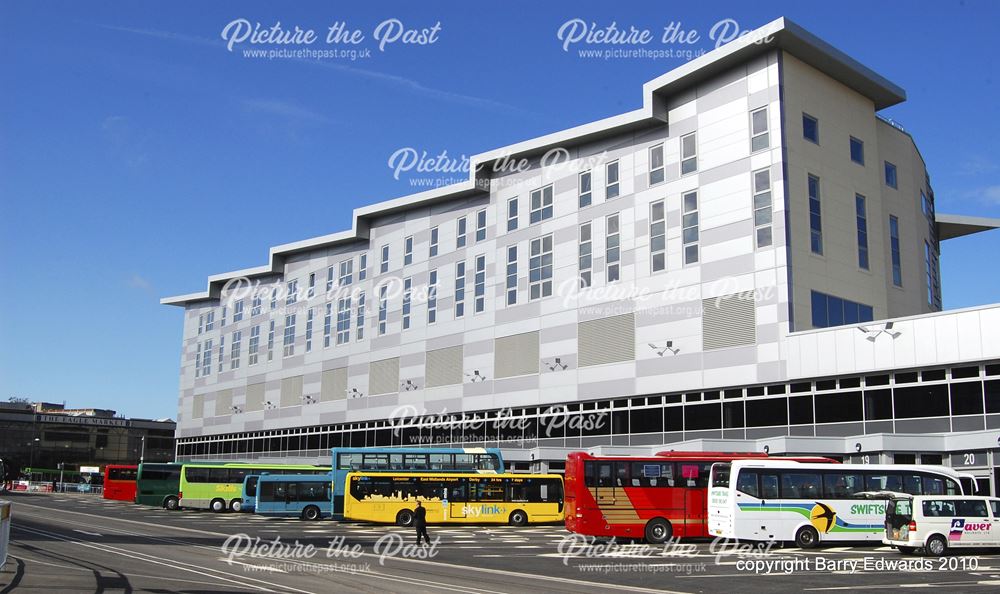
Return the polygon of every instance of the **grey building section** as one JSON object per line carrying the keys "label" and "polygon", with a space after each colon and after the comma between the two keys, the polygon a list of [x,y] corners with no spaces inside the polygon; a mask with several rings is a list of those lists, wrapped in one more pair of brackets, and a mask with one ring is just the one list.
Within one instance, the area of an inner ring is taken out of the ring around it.
{"label": "grey building section", "polygon": [[[878,111],[905,100],[904,91],[784,18],[644,84],[641,109],[475,156],[469,181],[355,210],[351,230],[272,248],[266,266],[210,277],[208,291],[163,300],[185,308],[178,432],[179,459],[279,457],[307,459],[334,445],[405,445],[414,443],[503,445],[511,458],[546,462],[572,448],[629,448],[638,452],[685,445],[811,453],[862,448],[869,456],[910,458],[913,433],[944,436],[926,444],[979,451],[977,473],[989,476],[996,442],[998,341],[986,330],[1000,323],[1000,307],[940,313],[939,241],[997,227],[992,221],[937,215],[929,176],[911,135],[879,117]],[[456,415],[445,431],[415,429],[387,438],[379,428],[400,413]],[[506,410],[533,428],[517,432],[461,427],[461,415],[500,419]],[[864,159],[851,159],[849,136],[864,140]],[[958,449],[914,453],[949,463]],[[820,121],[820,138],[806,138],[805,117]],[[280,451],[267,449],[279,435]]]}

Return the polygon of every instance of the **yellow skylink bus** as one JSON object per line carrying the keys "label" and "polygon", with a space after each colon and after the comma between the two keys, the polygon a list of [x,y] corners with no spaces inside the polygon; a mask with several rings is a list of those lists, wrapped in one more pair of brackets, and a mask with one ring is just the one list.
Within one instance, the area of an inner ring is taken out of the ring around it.
{"label": "yellow skylink bus", "polygon": [[183,465],[181,469],[178,495],[180,508],[210,509],[215,512],[232,511],[239,511],[242,505],[242,490],[244,478],[249,475],[293,473],[298,474],[324,474],[330,472],[330,466],[296,465],[287,465],[260,463],[192,463]]}
{"label": "yellow skylink bus", "polygon": [[344,501],[344,519],[384,523],[394,523],[401,526],[412,526],[417,500],[427,509],[426,517],[427,523],[504,523],[518,526],[530,523],[559,522],[563,521],[563,481],[561,475],[502,474],[492,475],[457,473],[438,474],[423,473],[348,473],[347,478],[347,491]]}

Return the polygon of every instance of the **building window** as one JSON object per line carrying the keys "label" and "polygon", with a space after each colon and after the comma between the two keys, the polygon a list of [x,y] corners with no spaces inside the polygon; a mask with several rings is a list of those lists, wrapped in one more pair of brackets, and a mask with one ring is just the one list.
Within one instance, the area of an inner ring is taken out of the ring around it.
{"label": "building window", "polygon": [[268,360],[269,362],[273,360],[273,354],[275,335],[275,320],[270,320],[269,324],[269,328],[267,346],[268,353],[267,354]]}
{"label": "building window", "polygon": [[591,286],[592,282],[592,235],[591,222],[583,223],[579,228],[579,270],[580,288],[586,288]]}
{"label": "building window", "polygon": [[517,303],[517,245],[512,245],[507,248],[506,285],[506,304],[509,306]]}
{"label": "building window", "polygon": [[606,282],[610,283],[620,280],[620,215],[617,213],[606,217]]}
{"label": "building window", "polygon": [[222,306],[221,311],[220,329],[226,325],[227,311],[227,306]]}
{"label": "building window", "polygon": [[928,304],[931,306],[935,306],[934,292],[934,277],[932,263],[932,249],[929,242],[925,241],[925,261],[926,273],[927,295]]}
{"label": "building window", "polygon": [[324,327],[324,348],[329,347],[331,343],[332,323],[332,301],[325,304]]}
{"label": "building window", "polygon": [[475,313],[482,313],[485,309],[485,255],[478,255],[475,260],[474,293],[475,300],[474,303]]}
{"label": "building window", "polygon": [[196,357],[195,372],[195,378],[200,377],[201,373],[201,356],[202,344],[199,342],[197,345]]}
{"label": "building window", "polygon": [[362,254],[359,256],[358,279],[359,282],[365,280],[367,276],[367,254]]}
{"label": "building window", "polygon": [[430,231],[430,236],[429,257],[437,257],[439,250],[439,231],[438,227],[433,227]]}
{"label": "building window", "polygon": [[864,195],[856,194],[856,213],[857,233],[858,259],[859,267],[865,270],[869,270],[870,266],[869,259],[867,231],[867,218],[866,199]]}
{"label": "building window", "polygon": [[862,141],[852,136],[850,139],[850,157],[853,162],[864,165],[864,145]]}
{"label": "building window", "polygon": [[664,148],[663,143],[649,148],[649,161],[650,165],[649,178],[649,185],[652,186],[663,182],[665,178],[664,155]]}
{"label": "building window", "polygon": [[529,278],[529,299],[532,300],[552,296],[552,272],[553,268],[552,257],[552,234],[531,240],[530,245]]}
{"label": "building window", "polygon": [[412,287],[412,278],[404,278],[403,283],[402,310],[402,329],[406,330],[410,328],[410,322]]}
{"label": "building window", "polygon": [[530,197],[530,208],[529,223],[533,224],[553,217],[553,188],[551,184],[545,187],[531,192]]}
{"label": "building window", "polygon": [[252,366],[258,364],[260,333],[260,325],[254,325],[251,329],[248,347],[248,366]]}
{"label": "building window", "polygon": [[477,212],[476,219],[477,228],[475,237],[477,242],[483,241],[486,239],[487,229],[487,211],[484,209]]}
{"label": "building window", "polygon": [[756,248],[761,248],[771,246],[773,242],[772,225],[772,199],[769,169],[764,169],[753,173],[754,194],[753,194],[755,237]]}
{"label": "building window", "polygon": [[234,303],[233,322],[236,323],[242,321],[244,316],[244,301],[242,299]]}
{"label": "building window", "polygon": [[697,171],[697,146],[696,133],[690,133],[680,138],[681,152],[681,174],[683,175]]}
{"label": "building window", "polygon": [[[200,314],[198,320],[198,333],[199,335],[203,333],[204,327],[204,314]],[[200,348],[200,343],[199,346]]]}
{"label": "building window", "polygon": [[605,199],[612,199],[618,197],[620,193],[620,188],[619,161],[615,160],[606,165],[606,188]]}
{"label": "building window", "polygon": [[390,249],[388,244],[382,246],[381,251],[380,273],[384,273],[388,272],[389,268],[389,261]]}
{"label": "building window", "polygon": [[517,198],[508,199],[507,206],[507,232],[517,230],[518,222],[518,202]]}
{"label": "building window", "polygon": [[820,194],[820,182],[818,177],[809,174],[807,182],[808,186],[811,240],[811,252],[822,256],[823,253],[822,220]]}
{"label": "building window", "polygon": [[437,270],[431,270],[429,274],[427,302],[427,323],[432,324],[436,322],[437,306],[437,302],[436,295],[438,279],[438,274]]}
{"label": "building window", "polygon": [[205,330],[206,332],[210,331],[214,329],[214,324],[215,314],[213,310],[205,314]]}
{"label": "building window", "polygon": [[660,200],[652,203],[650,206],[650,248],[651,272],[655,273],[665,270],[665,208],[664,201]]}
{"label": "building window", "polygon": [[201,372],[202,376],[207,376],[211,374],[212,364],[213,341],[210,339],[204,342],[204,348],[202,354],[202,370]]}
{"label": "building window", "polygon": [[932,202],[927,195],[922,189],[920,193],[921,197],[921,205],[923,214],[931,225],[931,233],[933,236],[934,230],[934,224],[935,220],[934,207]]}
{"label": "building window", "polygon": [[305,346],[306,352],[311,352],[312,348],[312,335],[313,327],[314,311],[311,307],[307,313],[307,320],[305,336]]}
{"label": "building window", "polygon": [[283,338],[283,356],[286,357],[294,355],[294,342],[295,334],[296,314],[288,314],[285,318],[285,324]]}
{"label": "building window", "polygon": [[238,369],[240,365],[242,335],[242,331],[234,331],[232,334],[232,340],[230,356],[230,369]]}
{"label": "building window", "polygon": [[348,344],[350,338],[351,310],[351,297],[346,297],[338,300],[336,333],[336,345]]}
{"label": "building window", "polygon": [[582,208],[591,205],[592,201],[592,175],[590,170],[579,173],[578,180],[579,208]]}
{"label": "building window", "polygon": [[286,305],[291,305],[297,303],[297,279],[291,281],[287,283],[286,288],[287,292],[285,301]]}
{"label": "building window", "polygon": [[387,330],[387,306],[388,298],[387,294],[388,288],[386,285],[382,285],[379,290],[378,321],[378,335],[385,335]]}
{"label": "building window", "polygon": [[467,242],[467,221],[466,217],[462,217],[457,220],[457,232],[456,247],[459,248],[465,247]]}
{"label": "building window", "polygon": [[361,341],[364,337],[364,332],[366,311],[366,296],[364,291],[361,291],[358,296],[356,320],[356,340]]}
{"label": "building window", "polygon": [[898,287],[902,287],[901,268],[901,256],[899,230],[898,220],[896,216],[889,215],[889,221],[891,256],[893,284]]}
{"label": "building window", "polygon": [[344,287],[352,284],[353,280],[353,258],[339,263],[339,286]]}
{"label": "building window", "polygon": [[262,299],[258,291],[255,291],[253,298],[252,297],[251,317],[260,315],[262,312]]}
{"label": "building window", "polygon": [[313,298],[315,295],[315,290],[316,274],[311,272],[308,276],[308,287],[307,300]]}
{"label": "building window", "polygon": [[404,239],[404,265],[412,264],[413,256],[413,236],[409,236]]}
{"label": "building window", "polygon": [[755,152],[769,147],[768,109],[764,107],[751,112],[750,116],[751,120],[751,152]]}
{"label": "building window", "polygon": [[270,301],[270,308],[272,311],[276,309],[277,305],[277,298],[278,288],[274,287],[271,292]]}
{"label": "building window", "polygon": [[334,288],[335,268],[334,266],[329,266],[327,270],[326,292],[328,293]]}
{"label": "building window", "polygon": [[815,291],[811,291],[812,311],[812,324],[814,328],[821,328],[868,322],[873,321],[873,307]]}
{"label": "building window", "polygon": [[819,142],[819,125],[817,119],[807,114],[803,113],[802,122],[803,132],[803,136],[805,139],[818,144]]}
{"label": "building window", "polygon": [[455,285],[455,318],[460,318],[464,316],[465,281],[466,273],[466,264],[464,261],[456,262]]}
{"label": "building window", "polygon": [[898,189],[897,173],[897,169],[895,165],[885,160],[884,165],[885,184],[889,187],[896,189]]}
{"label": "building window", "polygon": [[684,264],[687,265],[699,262],[699,229],[698,200],[697,191],[685,193],[682,197],[682,237]]}
{"label": "building window", "polygon": [[218,351],[218,374],[223,372],[224,345],[224,335],[220,337]]}

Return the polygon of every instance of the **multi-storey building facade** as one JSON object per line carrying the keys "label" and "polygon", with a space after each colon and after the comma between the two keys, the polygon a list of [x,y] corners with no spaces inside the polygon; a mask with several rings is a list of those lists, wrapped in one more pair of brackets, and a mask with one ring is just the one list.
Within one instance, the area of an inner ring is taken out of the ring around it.
{"label": "multi-storey building facade", "polygon": [[[515,459],[557,462],[567,449],[694,447],[851,454],[933,460],[958,447],[986,451],[977,467],[986,477],[1000,421],[1000,344],[982,330],[1000,320],[1000,307],[942,314],[938,241],[995,226],[994,221],[937,215],[926,167],[910,135],[877,113],[906,99],[904,91],[783,18],[643,85],[642,109],[475,156],[469,181],[355,210],[352,230],[272,248],[267,266],[210,277],[207,291],[163,300],[185,308],[178,428],[178,458],[324,457],[326,448],[339,445],[500,444]],[[906,441],[910,433],[932,433],[940,440]]]}

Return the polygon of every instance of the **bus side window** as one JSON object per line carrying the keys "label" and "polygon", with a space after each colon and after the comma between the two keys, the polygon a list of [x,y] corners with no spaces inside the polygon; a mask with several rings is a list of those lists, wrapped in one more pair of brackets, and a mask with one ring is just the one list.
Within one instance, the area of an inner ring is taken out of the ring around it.
{"label": "bus side window", "polygon": [[1000,500],[991,500],[990,503],[992,509],[993,517],[996,519],[1000,519]]}
{"label": "bus side window", "polygon": [[774,499],[778,497],[778,476],[771,474],[762,474],[760,477],[760,499]]}
{"label": "bus side window", "polygon": [[595,474],[594,469],[594,462],[590,461],[584,461],[584,482],[585,486],[590,487],[597,486]]}
{"label": "bus side window", "polygon": [[759,498],[758,477],[758,473],[755,471],[742,470],[739,474],[736,487],[738,491],[756,498]]}
{"label": "bus side window", "polygon": [[919,475],[907,474],[903,474],[903,485],[902,489],[904,493],[915,495],[922,495],[921,478]]}
{"label": "bus side window", "polygon": [[615,486],[622,487],[630,485],[629,478],[629,462],[615,462],[615,471],[616,475]]}
{"label": "bus side window", "polygon": [[923,494],[932,495],[941,495],[945,494],[944,482],[941,478],[937,477],[924,475],[922,478],[922,488]]}
{"label": "bus side window", "polygon": [[597,486],[602,487],[609,487],[613,486],[612,467],[612,462],[599,462],[597,465]]}

